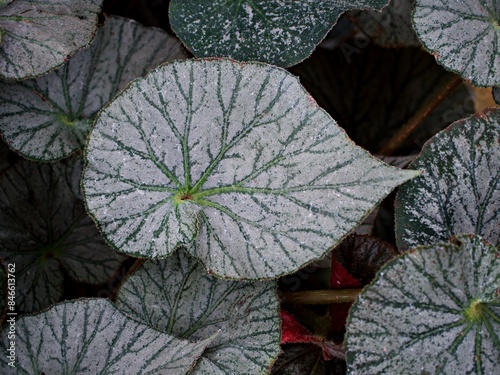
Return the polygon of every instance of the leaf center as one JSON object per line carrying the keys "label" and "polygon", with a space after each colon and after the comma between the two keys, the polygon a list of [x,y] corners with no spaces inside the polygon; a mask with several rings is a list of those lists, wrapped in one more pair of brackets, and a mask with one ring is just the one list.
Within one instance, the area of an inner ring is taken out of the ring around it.
{"label": "leaf center", "polygon": [[178,205],[186,201],[192,201],[195,199],[195,195],[189,191],[181,190],[174,196],[174,203]]}
{"label": "leaf center", "polygon": [[481,300],[474,300],[465,311],[465,315],[468,320],[473,322],[481,320],[482,316],[482,306],[483,304]]}

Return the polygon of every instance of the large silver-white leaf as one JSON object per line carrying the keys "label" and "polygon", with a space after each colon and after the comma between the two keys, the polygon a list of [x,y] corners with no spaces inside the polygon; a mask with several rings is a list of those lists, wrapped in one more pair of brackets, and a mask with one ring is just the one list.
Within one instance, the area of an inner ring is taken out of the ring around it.
{"label": "large silver-white leaf", "polygon": [[75,280],[96,284],[105,282],[116,271],[124,257],[115,252],[107,246],[90,217],[86,214],[83,203],[75,194],[75,181],[79,181],[80,173],[73,172],[79,165],[78,160],[68,159],[65,163],[41,164],[21,160],[0,175],[0,256],[8,263],[16,263],[16,307],[19,311],[30,312],[42,309],[59,300],[63,293],[64,271]]}
{"label": "large silver-white leaf", "polygon": [[218,57],[223,56],[245,61],[261,61],[285,67],[294,65],[308,57],[319,42],[323,39],[342,13],[349,9],[381,9],[389,0],[305,0],[301,1],[263,0],[171,0],[169,14],[172,28],[187,47],[198,57]]}
{"label": "large silver-white leaf", "polygon": [[106,299],[89,299],[59,304],[38,315],[23,317],[16,322],[15,355],[15,370],[8,366],[9,360],[6,355],[9,344],[5,330],[0,347],[3,354],[0,360],[0,373],[5,374],[45,374],[49,375],[84,374],[120,375],[127,374],[152,374],[185,375],[194,364],[212,338],[194,343],[179,339],[132,320]]}
{"label": "large silver-white leaf", "polygon": [[420,169],[424,172],[421,176],[403,187],[398,193],[396,201],[396,236],[398,247],[402,250],[421,245],[448,240],[453,235],[463,233],[476,233],[495,245],[499,243],[500,235],[499,217],[500,207],[500,149],[498,141],[500,137],[500,109],[487,111],[457,122],[438,134],[425,145],[420,156],[411,164],[411,168]]}
{"label": "large silver-white leaf", "polygon": [[500,363],[500,254],[498,249],[476,236],[460,236],[451,244],[439,244],[418,248],[392,261],[382,268],[373,284],[366,288],[350,310],[347,327],[346,347],[349,373],[354,374],[390,374],[496,374]]}
{"label": "large silver-white leaf", "polygon": [[96,30],[97,18],[101,8],[102,0],[17,0],[0,8],[0,34],[2,38],[0,45],[0,78],[17,79],[23,79],[41,75],[66,62],[69,56],[89,43],[94,36]]}
{"label": "large silver-white leaf", "polygon": [[95,115],[106,103],[132,80],[144,74],[165,60],[185,57],[178,41],[160,29],[145,27],[132,20],[119,17],[110,17],[99,31],[90,48],[80,52],[73,56],[65,66],[45,76],[17,83],[0,82],[0,131],[10,147],[28,158],[43,161],[50,161],[68,156],[75,151],[82,149]]}
{"label": "large silver-white leaf", "polygon": [[[325,254],[334,243],[338,242],[366,216],[394,187],[415,176],[417,172],[400,170],[384,164],[353,144],[331,118],[319,108],[294,77],[282,69],[259,63],[239,63],[228,60],[177,61],[160,67],[141,80],[136,81],[101,112],[89,139],[83,185],[88,209],[111,244],[118,250],[135,256],[156,258],[168,256],[180,243],[189,244],[189,251],[201,260],[214,273],[228,277],[251,279],[276,276],[294,271],[306,263]],[[196,233],[194,241],[189,240]]]}
{"label": "large silver-white leaf", "polygon": [[500,32],[500,3],[495,0],[474,0],[460,1],[438,0],[416,0],[413,16],[413,24],[417,34],[426,48],[435,56],[437,61],[448,69],[458,73],[464,78],[479,86],[492,86],[500,84],[500,46],[499,42]]}
{"label": "large silver-white leaf", "polygon": [[280,352],[280,328],[279,307],[275,282],[265,282],[249,283],[222,280],[206,273],[201,264],[183,252],[178,252],[165,260],[148,261],[126,280],[119,290],[116,303],[119,308],[130,316],[159,330],[190,341],[199,341],[217,335],[204,352],[203,361],[199,361],[192,374],[259,374],[264,373]]}

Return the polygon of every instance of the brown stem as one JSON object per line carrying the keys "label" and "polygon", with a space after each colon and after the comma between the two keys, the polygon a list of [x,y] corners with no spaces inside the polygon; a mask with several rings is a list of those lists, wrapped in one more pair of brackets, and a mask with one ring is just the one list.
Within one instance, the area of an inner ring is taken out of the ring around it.
{"label": "brown stem", "polygon": [[360,289],[338,289],[336,290],[322,290],[314,291],[292,292],[283,293],[283,303],[302,304],[325,304],[340,303],[353,302],[362,290]]}
{"label": "brown stem", "polygon": [[457,75],[453,75],[453,77],[443,85],[439,91],[419,110],[400,128],[397,132],[376,154],[388,155],[392,155],[410,135],[428,116],[434,109],[458,87],[463,80]]}

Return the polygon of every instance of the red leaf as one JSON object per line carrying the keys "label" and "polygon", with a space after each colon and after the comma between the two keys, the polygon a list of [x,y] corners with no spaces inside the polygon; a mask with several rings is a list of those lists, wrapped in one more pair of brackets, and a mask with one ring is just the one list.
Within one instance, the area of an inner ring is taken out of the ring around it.
{"label": "red leaf", "polygon": [[316,343],[321,341],[320,339],[313,335],[296,320],[291,314],[284,310],[281,310],[280,313],[282,320],[282,337],[281,344],[292,343]]}

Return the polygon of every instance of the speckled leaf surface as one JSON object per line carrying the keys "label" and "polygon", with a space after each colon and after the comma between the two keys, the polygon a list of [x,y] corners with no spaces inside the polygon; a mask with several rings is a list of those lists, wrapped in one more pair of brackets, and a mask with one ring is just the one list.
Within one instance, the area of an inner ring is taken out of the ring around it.
{"label": "speckled leaf surface", "polygon": [[[5,355],[0,360],[0,371],[4,374],[118,374],[154,374],[183,375],[188,372],[211,339],[193,343],[173,337],[130,319],[106,299],[89,299],[59,304],[38,315],[23,317],[16,322],[16,367],[14,372],[9,366]],[[3,336],[0,348],[6,354],[8,345],[6,335]]]}
{"label": "speckled leaf surface", "polygon": [[59,300],[63,293],[63,271],[76,280],[96,284],[105,282],[116,270],[124,258],[107,246],[90,217],[86,214],[83,202],[75,196],[73,179],[79,178],[72,173],[78,160],[68,159],[65,163],[47,164],[36,164],[22,159],[0,175],[0,255],[7,263],[16,263],[16,306],[19,311],[27,312],[38,311]]}
{"label": "speckled leaf surface", "polygon": [[95,115],[106,103],[132,80],[144,74],[165,60],[185,57],[177,40],[160,29],[145,27],[132,20],[119,17],[110,17],[99,31],[90,48],[80,52],[73,56],[65,66],[43,77],[16,83],[0,82],[0,131],[10,147],[28,158],[43,161],[50,161],[63,158],[83,147]]}
{"label": "speckled leaf surface", "polygon": [[403,187],[398,193],[395,205],[396,229],[396,237],[399,249],[404,250],[420,245],[430,244],[436,242],[447,241],[453,235],[462,233],[479,234],[491,243],[498,244],[500,235],[499,219],[500,203],[500,150],[498,143],[500,136],[500,110],[489,110],[457,122],[438,134],[425,145],[420,156],[411,164],[411,168],[423,170],[423,175]]}
{"label": "speckled leaf surface", "polygon": [[[329,116],[317,106],[294,77],[282,69],[259,63],[239,63],[228,60],[177,61],[162,66],[141,80],[136,81],[101,112],[89,139],[83,185],[88,209],[109,241],[119,251],[141,257],[165,257],[195,232],[196,236],[187,250],[200,259],[211,272],[228,277],[243,279],[273,277],[294,271],[304,264],[320,257],[360,222],[393,188],[416,175],[414,171],[402,171],[384,164],[353,144]],[[187,206],[180,218],[176,217],[182,204]]]}
{"label": "speckled leaf surface", "polygon": [[[323,109],[331,115],[356,143],[372,152],[376,152],[427,102],[437,94],[443,86],[455,76],[438,65],[433,57],[421,49],[408,47],[395,49],[383,48],[372,43],[362,48],[358,48],[355,40],[348,40],[332,51],[318,50],[307,60],[290,70],[300,77],[300,81]],[[430,113],[429,117],[414,131],[402,146],[402,150],[410,152],[418,151],[430,137],[453,122],[473,113],[475,109],[466,86],[461,85]]]}
{"label": "speckled leaf surface", "polygon": [[421,44],[412,28],[411,17],[413,0],[391,0],[388,6],[384,7],[382,11],[373,11],[365,10],[348,12],[348,14],[365,34],[372,40],[379,45],[386,47],[409,46],[419,47]]}
{"label": "speckled leaf surface", "polygon": [[181,251],[164,260],[148,261],[124,282],[117,295],[116,304],[123,311],[135,319],[163,332],[191,341],[203,340],[218,334],[204,352],[202,361],[198,362],[191,374],[262,374],[280,353],[280,330],[279,305],[274,282],[247,283],[234,281],[225,281],[208,274],[200,263]]}
{"label": "speckled leaf surface", "polygon": [[460,236],[449,244],[439,244],[418,248],[392,261],[382,268],[373,284],[364,290],[351,309],[348,321],[346,343],[348,368],[351,374],[363,374],[368,367],[371,373],[415,373],[415,369],[424,374],[493,374],[497,372],[500,361],[500,297],[498,293],[500,286],[500,259],[498,249],[486,243],[478,236]]}
{"label": "speckled leaf surface", "polygon": [[438,62],[448,69],[458,73],[464,78],[479,86],[491,86],[500,84],[500,46],[499,42],[500,32],[500,3],[494,0],[478,0],[458,1],[436,0],[416,0],[413,16],[413,23],[417,34],[427,50],[434,54]]}
{"label": "speckled leaf surface", "polygon": [[309,0],[305,1],[255,0],[172,0],[170,4],[170,21],[174,31],[187,47],[196,57],[229,57],[243,61],[261,61],[284,67],[291,66],[307,58],[332,27],[342,13],[349,9],[379,9],[386,5],[387,0],[358,0],[354,1],[336,0]]}
{"label": "speckled leaf surface", "polygon": [[23,79],[41,75],[66,62],[67,58],[76,51],[89,44],[95,34],[97,23],[97,17],[100,12],[102,0],[60,0],[56,1],[46,0],[18,0],[0,8],[0,34],[4,35],[0,48],[0,77],[10,79]]}

